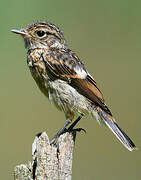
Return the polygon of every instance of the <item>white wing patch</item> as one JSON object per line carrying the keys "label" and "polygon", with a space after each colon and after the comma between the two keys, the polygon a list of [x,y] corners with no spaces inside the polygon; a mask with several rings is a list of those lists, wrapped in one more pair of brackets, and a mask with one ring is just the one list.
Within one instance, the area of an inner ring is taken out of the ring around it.
{"label": "white wing patch", "polygon": [[77,73],[79,78],[81,79],[85,79],[87,75],[87,72],[83,69],[78,66],[77,65],[74,69],[76,73]]}

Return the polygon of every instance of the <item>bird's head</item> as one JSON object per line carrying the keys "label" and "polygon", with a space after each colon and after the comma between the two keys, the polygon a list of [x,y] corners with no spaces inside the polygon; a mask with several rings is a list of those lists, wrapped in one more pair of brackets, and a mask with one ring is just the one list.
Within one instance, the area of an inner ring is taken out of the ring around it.
{"label": "bird's head", "polygon": [[12,29],[11,31],[17,34],[19,34],[23,37],[25,42],[25,46],[27,50],[38,48],[55,48],[59,49],[61,48],[65,48],[66,44],[66,42],[63,35],[62,31],[55,25],[44,21],[40,22],[34,22],[28,25],[24,28],[20,29]]}

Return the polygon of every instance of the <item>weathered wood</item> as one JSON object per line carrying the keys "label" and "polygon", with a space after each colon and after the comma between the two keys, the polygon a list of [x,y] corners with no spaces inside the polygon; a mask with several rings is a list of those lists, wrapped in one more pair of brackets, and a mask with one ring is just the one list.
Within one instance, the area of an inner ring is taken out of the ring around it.
{"label": "weathered wood", "polygon": [[29,164],[22,164],[18,166],[15,167],[14,172],[14,179],[17,180],[71,180],[72,174],[72,161],[74,144],[76,133],[75,131],[71,132],[67,132],[60,136],[57,141],[55,145],[50,145],[49,140],[49,139],[46,133],[44,132],[38,137],[36,136],[32,145],[32,151],[33,161],[28,163]]}

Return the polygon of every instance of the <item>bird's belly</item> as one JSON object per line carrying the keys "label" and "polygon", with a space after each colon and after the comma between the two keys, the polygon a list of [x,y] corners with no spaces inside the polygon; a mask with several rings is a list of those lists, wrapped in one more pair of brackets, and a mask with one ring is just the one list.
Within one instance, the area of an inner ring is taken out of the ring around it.
{"label": "bird's belly", "polygon": [[90,102],[87,98],[82,95],[65,81],[59,79],[53,80],[48,79],[47,74],[45,77],[42,72],[39,71],[39,67],[30,67],[30,69],[31,73],[39,88],[44,95],[49,98],[49,99],[59,110],[63,110],[64,111],[67,109],[72,112],[76,112],[86,114],[90,114],[93,110],[92,104]]}
{"label": "bird's belly", "polygon": [[52,81],[49,82],[50,91],[49,89],[49,99],[53,101],[58,106],[62,109],[64,110],[66,106],[71,110],[71,111],[80,113],[87,114],[91,113],[92,108],[91,104],[87,98],[80,94],[72,87],[66,82],[62,80],[57,80],[59,79]]}

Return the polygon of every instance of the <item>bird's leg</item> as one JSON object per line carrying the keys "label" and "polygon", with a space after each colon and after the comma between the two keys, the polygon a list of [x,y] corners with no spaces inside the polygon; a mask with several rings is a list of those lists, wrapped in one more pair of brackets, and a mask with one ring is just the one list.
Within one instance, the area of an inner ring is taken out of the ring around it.
{"label": "bird's leg", "polygon": [[66,131],[66,127],[71,123],[71,120],[67,119],[69,120],[66,120],[65,124],[63,126],[57,133],[50,141],[50,144],[53,144],[60,135]]}
{"label": "bird's leg", "polygon": [[[83,116],[83,114],[81,114],[69,127],[67,130],[70,131],[72,131],[76,124],[80,121]],[[77,128],[73,130],[77,131],[81,131],[82,130],[86,133],[85,129],[81,128]]]}
{"label": "bird's leg", "polygon": [[[72,131],[76,124],[80,121],[83,116],[83,114],[81,114],[68,128],[67,130],[67,126],[71,123],[71,120],[67,120],[63,126],[57,133],[50,141],[50,144],[53,144],[59,136],[67,131]],[[78,131],[84,130],[82,131],[87,132],[82,128],[77,128],[73,130]]]}

